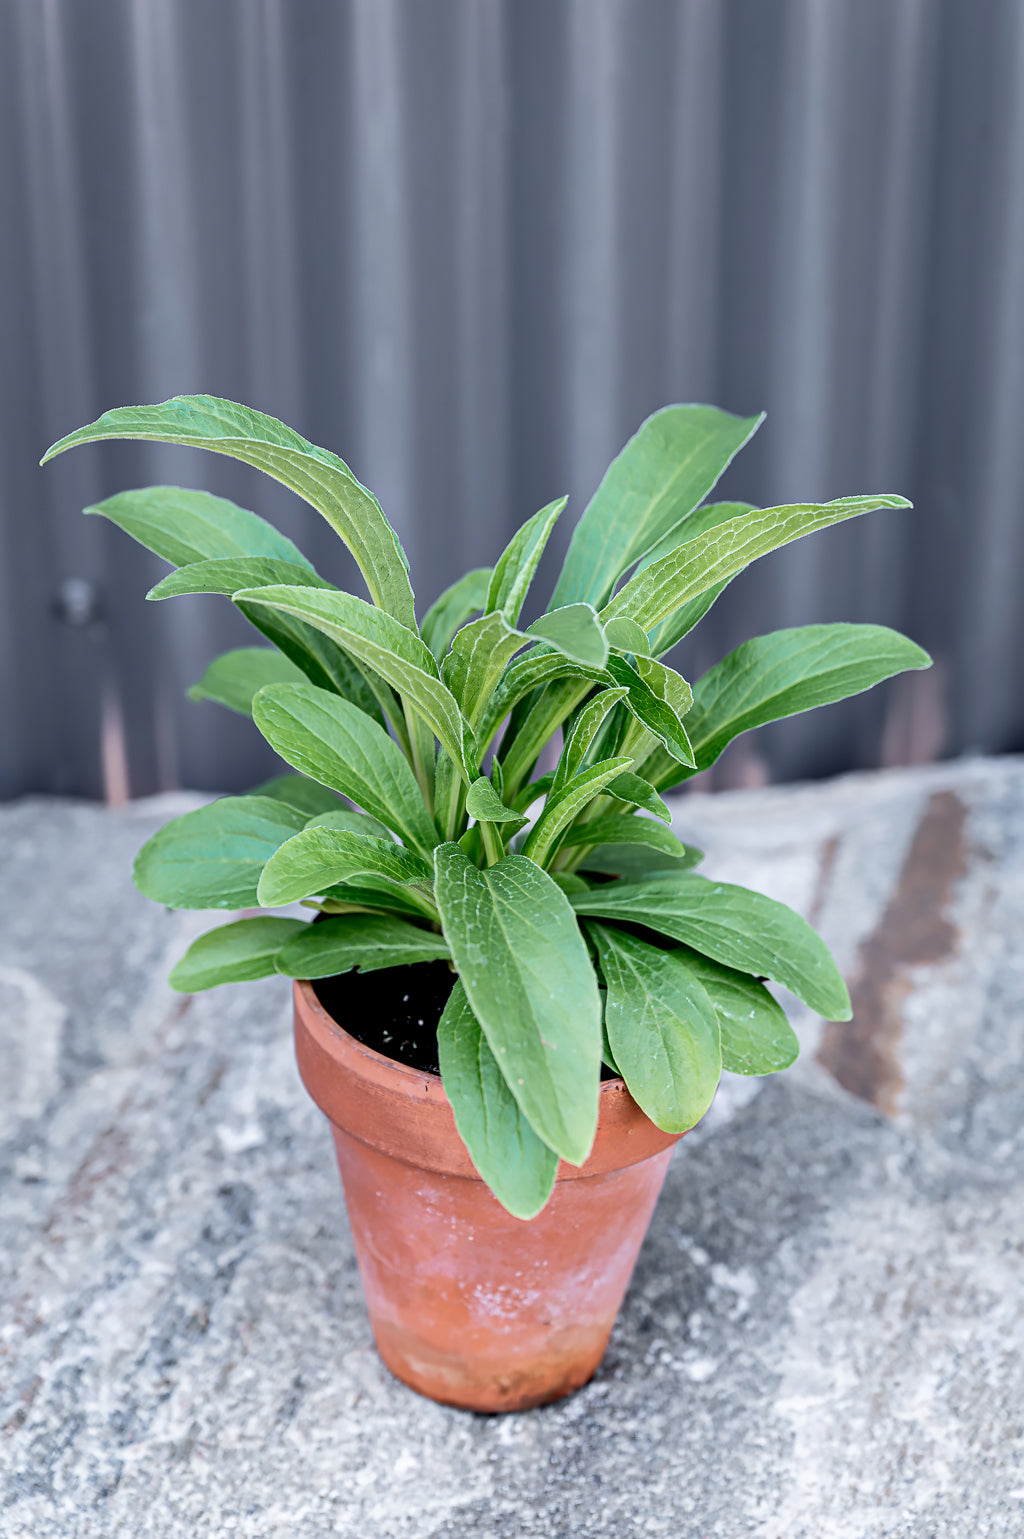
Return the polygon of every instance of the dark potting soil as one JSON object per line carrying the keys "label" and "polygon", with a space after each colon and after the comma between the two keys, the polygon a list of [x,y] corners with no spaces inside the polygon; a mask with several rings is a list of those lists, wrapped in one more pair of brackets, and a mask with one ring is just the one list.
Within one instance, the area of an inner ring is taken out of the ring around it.
{"label": "dark potting soil", "polygon": [[[445,961],[434,961],[366,972],[353,971],[312,981],[315,994],[329,1015],[351,1036],[374,1051],[421,1072],[439,1074],[437,1026],[456,979]],[[602,1063],[602,1082],[616,1076]]]}
{"label": "dark potting soil", "polygon": [[352,971],[314,981],[312,986],[322,1006],[349,1035],[376,1052],[418,1070],[439,1074],[437,1026],[456,979],[446,961],[440,960],[365,972]]}

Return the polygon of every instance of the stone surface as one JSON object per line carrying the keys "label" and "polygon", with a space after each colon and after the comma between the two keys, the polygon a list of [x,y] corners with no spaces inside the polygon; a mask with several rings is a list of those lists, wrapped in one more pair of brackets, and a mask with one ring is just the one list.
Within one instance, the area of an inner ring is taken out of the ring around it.
{"label": "stone surface", "polygon": [[0,1338],[0,1530],[7,1539],[235,1535],[266,1539],[440,1539],[661,1534],[680,1539],[920,1539],[1024,1533],[1024,763],[1006,759],[850,778],[818,786],[685,799],[677,826],[705,847],[708,874],[757,886],[815,917],[851,980],[858,1013],[852,1027],[827,1028],[794,1006],[805,1055],[790,1074],[769,1082],[729,1080],[704,1124],[680,1146],[607,1358],[596,1380],[566,1403],[517,1416],[481,1418],[424,1402],[388,1376],[374,1354],[326,1128],[301,1089],[292,1062],[286,985],[262,982],[183,1000],[166,989],[165,972],[207,916],[165,914],[130,887],[131,855],[160,818],[145,804],[118,814],[79,804],[35,801],[0,809],[0,1175],[3,1181]]}

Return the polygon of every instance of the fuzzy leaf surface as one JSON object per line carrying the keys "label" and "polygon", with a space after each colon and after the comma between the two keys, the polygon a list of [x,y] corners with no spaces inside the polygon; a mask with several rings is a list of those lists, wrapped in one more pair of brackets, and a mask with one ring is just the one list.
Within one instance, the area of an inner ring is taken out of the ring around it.
{"label": "fuzzy leaf surface", "polygon": [[579,871],[618,876],[632,882],[640,882],[653,877],[672,876],[699,865],[704,853],[692,846],[686,846],[686,855],[678,858],[661,852],[648,845],[622,844],[606,844],[590,851],[580,862]]}
{"label": "fuzzy leaf surface", "polygon": [[448,948],[442,936],[392,915],[345,914],[308,924],[277,954],[277,971],[288,977],[310,979],[332,976],[355,969],[363,972],[449,958]]}
{"label": "fuzzy leaf surface", "polygon": [[599,606],[607,602],[620,578],[653,547],[670,536],[706,496],[735,455],[763,420],[763,415],[744,419],[706,405],[671,405],[648,417],[610,466],[574,532],[552,603],[562,605],[583,600]]}
{"label": "fuzzy leaf surface", "polygon": [[509,625],[513,627],[517,625],[524,600],[550,534],[569,498],[563,496],[540,510],[518,530],[495,565],[486,597],[486,611],[500,611]]}
{"label": "fuzzy leaf surface", "polygon": [[454,696],[440,678],[434,658],[419,636],[382,610],[341,591],[268,586],[236,593],[236,602],[249,600],[291,614],[325,633],[351,655],[374,670],[411,705],[462,769],[468,782],[474,778],[471,735]]}
{"label": "fuzzy leaf surface", "polygon": [[309,574],[314,569],[295,544],[264,519],[224,498],[202,491],[170,486],[156,486],[121,492],[82,511],[107,518],[147,548],[177,567],[201,561],[225,558],[264,557],[298,565]]}
{"label": "fuzzy leaf surface", "polygon": [[447,843],[435,851],[435,893],[446,938],[473,1011],[523,1113],[546,1144],[571,1163],[581,1164],[590,1152],[597,1121],[601,1042],[600,1003],[593,967],[568,900],[546,873],[521,855],[509,855],[484,871],[474,866],[456,844]]}
{"label": "fuzzy leaf surface", "polygon": [[877,509],[910,507],[905,498],[880,495],[842,498],[825,504],[799,504],[756,510],[728,520],[704,534],[688,540],[629,580],[601,613],[602,620],[623,616],[634,620],[648,633],[689,600],[698,597],[720,582],[730,579],[759,557],[818,530]]}
{"label": "fuzzy leaf surface", "polygon": [[672,938],[731,968],[781,983],[830,1021],[850,1019],[851,1010],[846,986],[824,942],[806,921],[790,908],[763,895],[738,886],[712,881],[687,871],[674,878],[661,878],[635,883],[610,883],[572,900],[578,913],[641,925]]}
{"label": "fuzzy leaf surface", "polygon": [[470,571],[442,592],[424,615],[420,628],[420,634],[437,662],[441,661],[448,651],[455,634],[473,615],[485,609],[492,568],[478,568]]}
{"label": "fuzzy leaf surface", "polygon": [[461,980],[457,980],[437,1027],[441,1078],[461,1137],[479,1174],[505,1209],[519,1219],[530,1220],[544,1207],[552,1191],[559,1159],[534,1132],[511,1091],[467,999]]}
{"label": "fuzzy leaf surface", "polygon": [[345,796],[400,836],[404,843],[428,856],[438,838],[407,759],[383,728],[350,703],[311,685],[271,685],[260,691],[253,701],[253,721],[276,752],[296,769]]}
{"label": "fuzzy leaf surface", "polygon": [[626,688],[620,687],[599,692],[580,709],[566,739],[556,770],[552,788],[556,793],[580,771],[587,753],[610,710],[628,694]]}
{"label": "fuzzy leaf surface", "polygon": [[767,723],[852,696],[903,670],[928,668],[932,660],[923,649],[895,631],[882,626],[838,623],[784,629],[747,641],[705,674],[695,688],[693,705],[687,724],[699,771],[708,768],[735,737]]}
{"label": "fuzzy leaf surface", "polygon": [[565,838],[565,832],[578,813],[602,791],[606,785],[631,764],[629,757],[620,757],[599,761],[567,783],[557,792],[552,791],[541,814],[523,845],[522,854],[539,865],[544,865],[555,853]]}
{"label": "fuzzy leaf surface", "polygon": [[633,1098],[657,1126],[671,1133],[685,1133],[699,1121],[712,1102],[721,1076],[722,1065],[718,1019],[709,996],[680,953],[660,949],[612,927],[594,924],[587,927],[596,945],[606,987],[605,1028],[614,1061]]}
{"label": "fuzzy leaf surface", "polygon": [[258,887],[258,900],[263,907],[281,906],[325,891],[333,885],[364,876],[380,876],[403,885],[413,883],[430,885],[432,870],[422,858],[389,840],[337,828],[317,826],[306,828],[282,844],[265,866]]}
{"label": "fuzzy leaf surface", "polygon": [[268,916],[245,919],[221,926],[202,935],[192,944],[170,973],[168,980],[172,988],[185,993],[195,993],[226,983],[255,980],[276,974],[276,957],[285,945],[308,925],[300,920]]}
{"label": "fuzzy leaf surface", "polygon": [[484,615],[462,627],[453,638],[451,649],[441,664],[441,676],[452,693],[474,732],[478,729],[508,662],[526,643],[523,634],[511,627],[502,613],[497,611]]}
{"label": "fuzzy leaf surface", "polygon": [[257,886],[263,867],[280,845],[302,828],[305,818],[301,812],[272,797],[244,796],[223,798],[173,820],[145,843],[134,864],[134,883],[147,897],[172,908],[237,909],[257,906]]}
{"label": "fuzzy leaf surface", "polygon": [[335,454],[316,446],[279,421],[242,405],[206,395],[178,396],[160,404],[119,408],[107,412],[96,421],[66,436],[48,450],[43,462],[76,445],[107,439],[139,439],[208,449],[240,460],[273,477],[314,507],[336,531],[353,554],[375,603],[406,625],[415,627],[414,600],[408,576],[408,564],[397,537],[374,497]]}

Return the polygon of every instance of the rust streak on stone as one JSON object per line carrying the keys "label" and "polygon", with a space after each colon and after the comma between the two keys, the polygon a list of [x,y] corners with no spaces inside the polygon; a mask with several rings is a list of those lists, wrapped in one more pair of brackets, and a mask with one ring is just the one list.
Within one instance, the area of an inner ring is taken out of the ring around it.
{"label": "rust streak on stone", "polygon": [[967,809],[954,791],[933,793],[920,820],[895,889],[875,930],[862,942],[851,988],[853,1019],[848,1023],[832,1023],[826,1029],[817,1058],[846,1090],[893,1115],[903,1082],[899,1056],[903,1003],[912,986],[911,968],[938,963],[955,951],[959,933],[944,913],[956,881],[963,875],[966,859],[965,828]]}

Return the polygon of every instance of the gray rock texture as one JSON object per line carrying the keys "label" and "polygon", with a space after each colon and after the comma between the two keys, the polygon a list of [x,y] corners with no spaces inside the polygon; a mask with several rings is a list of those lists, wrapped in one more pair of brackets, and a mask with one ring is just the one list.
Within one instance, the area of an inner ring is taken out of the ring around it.
{"label": "gray rock texture", "polygon": [[681,1539],[926,1539],[1024,1534],[1024,762],[1003,759],[855,777],[817,786],[682,799],[676,825],[706,848],[708,874],[757,886],[815,918],[850,978],[857,1011],[852,1026],[827,1028],[789,1000],[805,1053],[794,1071],[771,1081],[728,1080],[704,1124],[680,1145],[605,1363],[593,1384],[559,1406],[496,1419],[433,1406],[390,1378],[373,1349],[326,1126],[301,1089],[292,1060],[287,986],[269,981],[182,999],[165,986],[166,970],[208,916],[165,913],[139,897],[129,882],[133,852],[170,809],[141,805],[120,813],[68,802],[32,801],[0,809],[0,1177],[3,1183],[0,1264],[0,1532],[8,1539],[235,1535],[263,1539],[474,1539],[655,1535]]}

